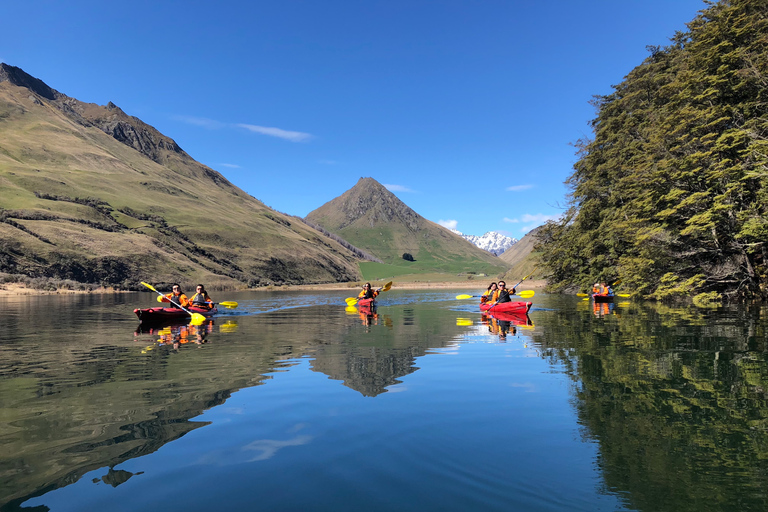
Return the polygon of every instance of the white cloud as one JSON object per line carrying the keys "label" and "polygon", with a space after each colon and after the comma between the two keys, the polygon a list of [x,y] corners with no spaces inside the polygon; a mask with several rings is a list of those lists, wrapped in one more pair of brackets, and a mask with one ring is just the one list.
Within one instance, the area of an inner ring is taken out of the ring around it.
{"label": "white cloud", "polygon": [[407,192],[411,193],[415,191],[407,187],[401,185],[391,184],[383,184],[383,186],[387,189],[392,192]]}
{"label": "white cloud", "polygon": [[248,130],[252,132],[288,140],[292,142],[301,142],[309,140],[313,138],[312,134],[301,132],[284,130],[276,127],[267,127],[242,123],[235,125]]}
{"label": "white cloud", "polygon": [[458,221],[456,220],[442,220],[442,219],[438,221],[438,224],[448,229],[455,230],[457,227]]}
{"label": "white cloud", "polygon": [[215,120],[210,119],[191,116],[174,116],[172,118],[185,123],[210,129],[220,129],[227,126],[226,124]]}
{"label": "white cloud", "polygon": [[242,168],[238,165],[234,164],[223,163],[220,163],[219,166],[229,168],[237,169]]}
{"label": "white cloud", "polygon": [[533,188],[533,185],[527,184],[523,185],[519,185],[511,186],[506,188],[507,191],[512,191],[514,192],[526,190]]}
{"label": "white cloud", "polygon": [[525,214],[518,218],[504,218],[503,221],[509,223],[521,223],[526,224],[520,228],[520,232],[525,233],[551,220],[558,220],[561,218],[561,214],[556,215],[534,214]]}

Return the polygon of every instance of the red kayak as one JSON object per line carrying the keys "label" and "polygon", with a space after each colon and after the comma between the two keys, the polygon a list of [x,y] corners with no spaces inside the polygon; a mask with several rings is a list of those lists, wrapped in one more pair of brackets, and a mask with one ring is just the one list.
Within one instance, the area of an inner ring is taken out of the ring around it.
{"label": "red kayak", "polygon": [[[170,322],[176,321],[183,322],[190,319],[191,315],[182,309],[166,307],[155,307],[146,309],[135,309],[134,312],[143,324]],[[217,313],[217,308],[209,309],[194,307],[185,308],[192,313],[198,313],[204,316],[209,317]]]}
{"label": "red kayak", "polygon": [[494,308],[494,310],[490,311],[488,314],[500,321],[507,321],[515,325],[525,326],[528,325],[534,325],[527,313],[520,313],[498,312],[495,310],[498,308]]}
{"label": "red kayak", "polygon": [[359,299],[356,305],[359,307],[372,308],[376,306],[375,299]]}
{"label": "red kayak", "polygon": [[495,305],[491,305],[486,303],[480,303],[480,310],[487,311],[493,313],[499,312],[500,313],[518,313],[527,314],[532,305],[532,302],[513,301],[511,302],[499,303]]}
{"label": "red kayak", "polygon": [[611,294],[604,294],[606,293],[601,294],[595,293],[597,294],[592,294],[592,297],[595,302],[611,302],[614,300],[614,296],[611,292]]}

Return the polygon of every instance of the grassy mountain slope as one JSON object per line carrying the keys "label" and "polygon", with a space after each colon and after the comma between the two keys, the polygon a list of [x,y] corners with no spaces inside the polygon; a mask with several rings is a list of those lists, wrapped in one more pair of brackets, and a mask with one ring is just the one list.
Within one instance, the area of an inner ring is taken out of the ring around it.
{"label": "grassy mountain slope", "polygon": [[528,279],[541,279],[543,275],[543,269],[539,267],[540,257],[540,253],[534,250],[537,243],[538,243],[537,234],[540,228],[536,228],[528,233],[521,239],[506,251],[499,256],[501,260],[508,264],[510,268],[504,276],[505,280],[511,284],[518,281],[532,272],[535,273]]}
{"label": "grassy mountain slope", "polygon": [[0,272],[133,287],[140,281],[196,281],[227,286],[344,281],[359,278],[356,254],[295,218],[276,212],[227,181],[221,174],[195,161],[169,138],[110,103],[107,107],[84,103],[65,96],[15,67],[0,65]]}
{"label": "grassy mountain slope", "polygon": [[[384,263],[361,263],[364,276],[369,279],[380,277],[441,272],[451,274],[470,272],[497,274],[506,270],[506,264],[493,255],[476,247],[461,237],[438,225],[421,217],[375,180],[371,178],[361,178],[355,186],[340,196],[308,214],[307,219],[340,236],[354,245],[380,258]],[[411,254],[415,261],[406,261],[402,257],[405,252]]]}

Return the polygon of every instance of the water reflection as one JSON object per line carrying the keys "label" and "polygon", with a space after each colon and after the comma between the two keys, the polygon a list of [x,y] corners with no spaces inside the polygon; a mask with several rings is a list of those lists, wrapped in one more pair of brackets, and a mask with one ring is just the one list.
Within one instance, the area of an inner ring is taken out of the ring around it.
{"label": "water reflection", "polygon": [[[573,298],[538,295],[531,315],[480,314],[474,307],[449,301],[444,295],[393,292],[377,310],[344,310],[343,293],[331,296],[293,294],[279,306],[281,295],[235,296],[247,314],[221,315],[201,326],[178,325],[138,331],[130,312],[144,296],[37,298],[5,304],[0,347],[0,511],[55,502],[60,491],[94,502],[93,488],[109,490],[109,507],[140,508],[139,496],[156,494],[162,482],[176,498],[164,509],[181,510],[186,500],[207,499],[206,505],[252,506],[255,494],[266,508],[367,508],[371,510],[475,509],[494,510],[765,510],[768,472],[768,322],[765,308],[704,310],[631,302],[596,314],[592,305]],[[302,492],[280,493],[287,484]],[[191,480],[174,478],[181,470]]]}
{"label": "water reflection", "polygon": [[714,311],[649,304],[636,304],[590,315],[570,315],[566,308],[541,312],[543,327],[532,335],[547,359],[564,365],[574,382],[579,416],[589,436],[599,441],[602,467],[608,487],[625,494],[633,507],[642,510],[765,510],[768,469],[768,362],[765,309],[731,308]]}

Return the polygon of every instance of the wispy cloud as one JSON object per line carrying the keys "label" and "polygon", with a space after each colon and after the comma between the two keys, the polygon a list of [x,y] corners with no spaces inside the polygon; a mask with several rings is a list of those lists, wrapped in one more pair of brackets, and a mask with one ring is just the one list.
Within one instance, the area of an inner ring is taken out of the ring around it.
{"label": "wispy cloud", "polygon": [[315,137],[308,133],[281,129],[276,127],[268,127],[243,123],[226,123],[207,118],[191,116],[176,115],[171,118],[195,126],[202,127],[208,129],[239,128],[247,130],[251,132],[279,138],[293,142],[305,142]]}
{"label": "wispy cloud", "polygon": [[521,223],[526,224],[520,228],[520,232],[527,232],[551,220],[559,220],[561,217],[560,213],[556,215],[534,214],[525,214],[518,218],[509,218],[505,217],[502,221],[509,223]]}
{"label": "wispy cloud", "polygon": [[457,220],[442,220],[442,219],[438,221],[438,224],[448,229],[456,230],[458,222]]}
{"label": "wispy cloud", "polygon": [[234,164],[224,163],[220,163],[219,166],[228,168],[237,169],[241,168],[241,166]]}
{"label": "wispy cloud", "polygon": [[236,126],[243,128],[252,132],[283,139],[293,142],[303,142],[313,138],[312,134],[301,132],[284,130],[276,127],[267,127],[255,125],[239,123]]}
{"label": "wispy cloud", "polygon": [[526,190],[533,188],[533,185],[529,184],[524,184],[526,185],[518,185],[507,187],[506,190],[514,192]]}
{"label": "wispy cloud", "polygon": [[406,192],[411,193],[415,192],[415,191],[405,186],[393,184],[383,184],[383,186],[387,189],[392,192]]}
{"label": "wispy cloud", "polygon": [[212,119],[190,116],[178,116],[173,116],[173,119],[192,125],[202,127],[209,129],[219,129],[223,128],[227,126],[227,124]]}

